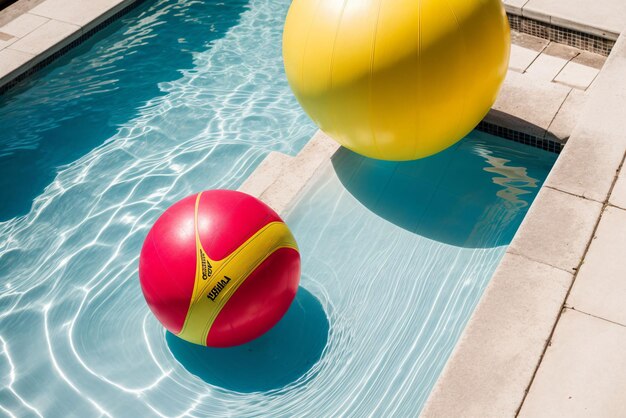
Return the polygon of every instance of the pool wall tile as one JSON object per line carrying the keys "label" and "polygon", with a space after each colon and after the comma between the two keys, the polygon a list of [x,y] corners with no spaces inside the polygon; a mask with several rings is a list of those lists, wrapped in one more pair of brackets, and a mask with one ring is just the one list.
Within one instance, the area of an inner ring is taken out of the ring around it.
{"label": "pool wall tile", "polygon": [[553,21],[550,16],[542,13],[535,13],[531,11],[523,10],[521,15],[518,13],[509,13],[508,16],[511,29],[517,31],[549,40],[606,56],[609,55],[620,32],[609,32],[587,25],[580,25],[564,20],[557,20]]}

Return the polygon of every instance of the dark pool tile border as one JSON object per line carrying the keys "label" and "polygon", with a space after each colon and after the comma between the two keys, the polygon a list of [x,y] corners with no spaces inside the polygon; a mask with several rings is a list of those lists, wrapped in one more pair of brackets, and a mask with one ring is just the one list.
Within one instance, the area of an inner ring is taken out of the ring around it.
{"label": "dark pool tile border", "polygon": [[558,154],[562,151],[564,144],[545,138],[540,138],[530,134],[524,133],[508,128],[492,124],[492,123],[481,121],[476,127],[477,130],[513,141]]}
{"label": "dark pool tile border", "polygon": [[146,1],[147,0],[135,0],[127,5],[98,24],[84,32],[76,39],[36,64],[26,70],[10,81],[1,86],[0,87],[0,95],[1,95],[19,84],[24,80],[33,74],[50,64],[55,60],[87,40],[96,33],[131,11]]}
{"label": "dark pool tile border", "polygon": [[605,56],[609,55],[616,41],[595,35],[545,22],[522,16],[510,13],[507,13],[511,29],[516,31],[570,46]]}

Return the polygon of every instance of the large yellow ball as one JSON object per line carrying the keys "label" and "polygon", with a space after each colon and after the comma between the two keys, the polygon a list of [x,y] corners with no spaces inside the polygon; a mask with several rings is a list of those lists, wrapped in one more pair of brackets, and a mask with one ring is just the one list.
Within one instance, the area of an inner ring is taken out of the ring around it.
{"label": "large yellow ball", "polygon": [[500,0],[294,0],[287,15],[283,38],[283,56],[288,81],[300,104],[320,128],[344,146],[365,156],[387,160],[413,160],[434,154],[457,142],[477,125],[493,104],[508,67],[510,40],[508,21]]}

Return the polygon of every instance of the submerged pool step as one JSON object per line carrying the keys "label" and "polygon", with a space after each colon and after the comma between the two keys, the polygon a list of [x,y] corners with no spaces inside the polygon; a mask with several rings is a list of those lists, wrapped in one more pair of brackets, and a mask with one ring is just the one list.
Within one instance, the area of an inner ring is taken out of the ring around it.
{"label": "submerged pool step", "polygon": [[278,213],[282,215],[303,188],[315,174],[322,164],[328,161],[339,148],[339,144],[333,140],[321,131],[317,131],[304,148],[294,157],[277,152],[271,152],[242,185],[239,190],[259,198],[271,207]]}

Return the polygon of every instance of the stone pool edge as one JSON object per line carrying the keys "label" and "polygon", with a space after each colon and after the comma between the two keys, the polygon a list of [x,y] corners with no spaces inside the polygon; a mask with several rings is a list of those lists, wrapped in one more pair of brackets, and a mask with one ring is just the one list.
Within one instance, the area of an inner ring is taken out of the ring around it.
{"label": "stone pool edge", "polygon": [[0,95],[24,79],[55,60],[62,55],[81,43],[140,3],[145,0],[121,0],[97,1],[90,4],[80,0],[64,0],[62,5],[57,4],[59,0],[47,0],[17,16],[3,27],[13,24],[16,32],[8,34],[14,37],[10,44],[0,49]]}
{"label": "stone pool edge", "polygon": [[[626,137],[620,131],[620,121],[626,120],[626,80],[619,79],[626,71],[626,30],[619,38],[592,90],[571,136],[499,264],[436,384],[422,412],[423,417],[465,416],[469,417],[516,416],[521,408],[563,309],[566,300],[596,229],[622,165],[626,152]],[[259,197],[279,213],[284,213],[321,166],[330,160],[340,146],[319,130],[295,158],[273,151],[241,186],[240,190]]]}
{"label": "stone pool edge", "polygon": [[435,386],[422,412],[422,417],[461,416],[516,416],[520,411],[562,312],[566,307],[565,303],[594,236],[604,209],[609,203],[610,193],[620,173],[626,153],[626,137],[620,128],[626,118],[626,81],[622,76],[626,71],[626,31],[623,31],[598,77],[569,140],[508,248]]}

